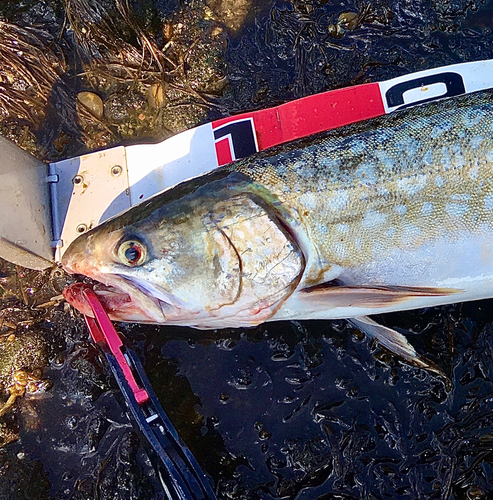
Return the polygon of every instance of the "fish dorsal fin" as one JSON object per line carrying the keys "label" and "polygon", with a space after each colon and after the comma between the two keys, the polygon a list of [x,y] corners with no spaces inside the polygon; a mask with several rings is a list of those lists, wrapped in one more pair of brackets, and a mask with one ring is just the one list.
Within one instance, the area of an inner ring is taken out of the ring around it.
{"label": "fish dorsal fin", "polygon": [[446,376],[441,369],[431,361],[419,355],[414,348],[408,341],[405,336],[394,330],[385,326],[381,325],[365,315],[360,317],[348,319],[348,321],[364,333],[377,340],[380,345],[409,363],[419,367],[436,373],[444,377]]}
{"label": "fish dorsal fin", "polygon": [[308,299],[312,303],[317,302],[320,304],[325,303],[331,307],[350,307],[381,308],[415,298],[423,297],[447,296],[463,292],[463,290],[452,288],[424,287],[390,286],[355,286],[339,285],[337,281],[302,289],[299,292],[301,300]]}

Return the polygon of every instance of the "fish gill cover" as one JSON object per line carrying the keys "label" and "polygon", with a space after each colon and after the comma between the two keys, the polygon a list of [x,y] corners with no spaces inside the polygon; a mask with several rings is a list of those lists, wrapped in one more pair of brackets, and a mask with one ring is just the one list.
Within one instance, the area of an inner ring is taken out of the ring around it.
{"label": "fish gill cover", "polygon": [[[487,301],[384,316],[378,320],[407,334],[416,349],[440,366],[447,378],[402,364],[344,322],[284,322],[238,331],[200,332],[179,328],[130,325],[120,327],[137,350],[166,411],[205,471],[213,477],[219,498],[378,499],[382,498],[486,499],[493,491],[492,302]],[[6,1],[1,4],[0,132],[40,158],[51,161],[103,147],[163,139],[179,131],[234,112],[267,107],[320,91],[389,78],[446,64],[493,58],[492,5],[467,0],[302,2],[245,0],[157,1],[30,0],[23,3]],[[79,317],[56,298],[67,279],[53,272],[33,273],[2,263],[0,364],[3,401],[7,401],[22,371],[33,380],[51,379],[53,387],[35,385],[31,394],[20,397],[1,419],[0,499],[153,499],[164,498],[142,446],[133,431],[121,397]]]}

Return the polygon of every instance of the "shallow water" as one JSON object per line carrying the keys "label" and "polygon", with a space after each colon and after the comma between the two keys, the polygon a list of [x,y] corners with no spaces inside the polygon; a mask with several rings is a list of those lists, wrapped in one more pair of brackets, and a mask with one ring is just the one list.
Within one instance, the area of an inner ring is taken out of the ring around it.
{"label": "shallow water", "polygon": [[[493,491],[493,424],[492,341],[493,301],[473,303],[391,315],[378,319],[409,334],[417,350],[439,364],[446,378],[400,363],[343,322],[274,323],[249,330],[204,332],[178,328],[119,325],[139,354],[157,394],[180,433],[216,486],[219,498],[376,499],[465,499],[488,498]],[[150,109],[144,88],[137,84],[82,76],[83,58],[77,53],[70,28],[59,35],[66,3],[33,1],[22,4],[5,2],[3,16],[22,27],[32,26],[49,31],[65,56],[68,68],[50,97],[52,105],[41,122],[3,115],[2,130],[21,143],[23,137],[39,157],[55,159],[114,144],[155,140],[230,112],[267,107],[324,90],[389,78],[436,66],[493,57],[492,4],[464,0],[448,1],[301,2],[248,0],[197,2],[131,2],[140,20],[147,19],[146,29],[161,43],[168,37],[176,39],[175,47],[188,47],[185,71],[167,76],[166,98],[157,112]],[[22,439],[0,451],[0,499],[163,499],[144,449],[134,433],[121,397],[95,347],[89,341],[82,321],[61,306],[52,309],[42,325],[50,352],[50,364],[44,373],[54,382],[51,391],[22,399],[13,415]],[[76,94],[81,90],[97,91],[110,110],[100,122],[77,112]],[[102,6],[110,11],[115,5],[109,0]],[[199,34],[204,41],[193,45]]]}

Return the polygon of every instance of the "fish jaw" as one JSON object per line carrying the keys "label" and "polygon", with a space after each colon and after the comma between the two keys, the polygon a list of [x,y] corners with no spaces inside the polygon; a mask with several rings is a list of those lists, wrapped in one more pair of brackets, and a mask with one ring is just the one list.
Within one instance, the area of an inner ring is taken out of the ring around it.
{"label": "fish jaw", "polygon": [[[63,295],[67,302],[83,314],[83,315],[93,317],[94,315],[91,307],[85,296],[84,291],[89,288],[93,290],[107,313],[110,319],[114,321],[146,323],[159,324],[165,322],[164,316],[158,300],[154,300],[155,307],[146,309],[135,299],[136,293],[130,294],[115,287],[108,287],[98,282],[94,287],[85,283],[75,283],[63,289]],[[145,302],[149,303],[149,296]]]}

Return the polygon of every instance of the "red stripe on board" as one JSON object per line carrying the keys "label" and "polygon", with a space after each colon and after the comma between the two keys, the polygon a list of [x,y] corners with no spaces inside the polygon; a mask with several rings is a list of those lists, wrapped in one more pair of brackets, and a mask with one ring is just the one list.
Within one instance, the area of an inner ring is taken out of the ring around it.
{"label": "red stripe on board", "polygon": [[225,118],[212,122],[213,129],[230,122],[246,118],[253,117],[256,131],[259,150],[263,150],[279,144],[321,132],[385,114],[378,83],[370,83],[326,92],[303,98],[272,108]]}
{"label": "red stripe on board", "polygon": [[218,165],[224,165],[233,161],[231,150],[229,142],[229,139],[225,137],[225,138],[215,142],[215,146]]}
{"label": "red stripe on board", "polygon": [[[283,142],[289,141],[314,134],[323,131],[339,127],[385,114],[385,110],[383,104],[378,83],[371,83],[332,91],[311,96],[279,106],[278,111],[279,119],[283,133]],[[264,133],[265,138],[262,142],[263,148],[271,147],[270,137],[268,133]],[[262,133],[262,125],[258,122],[258,133]]]}

